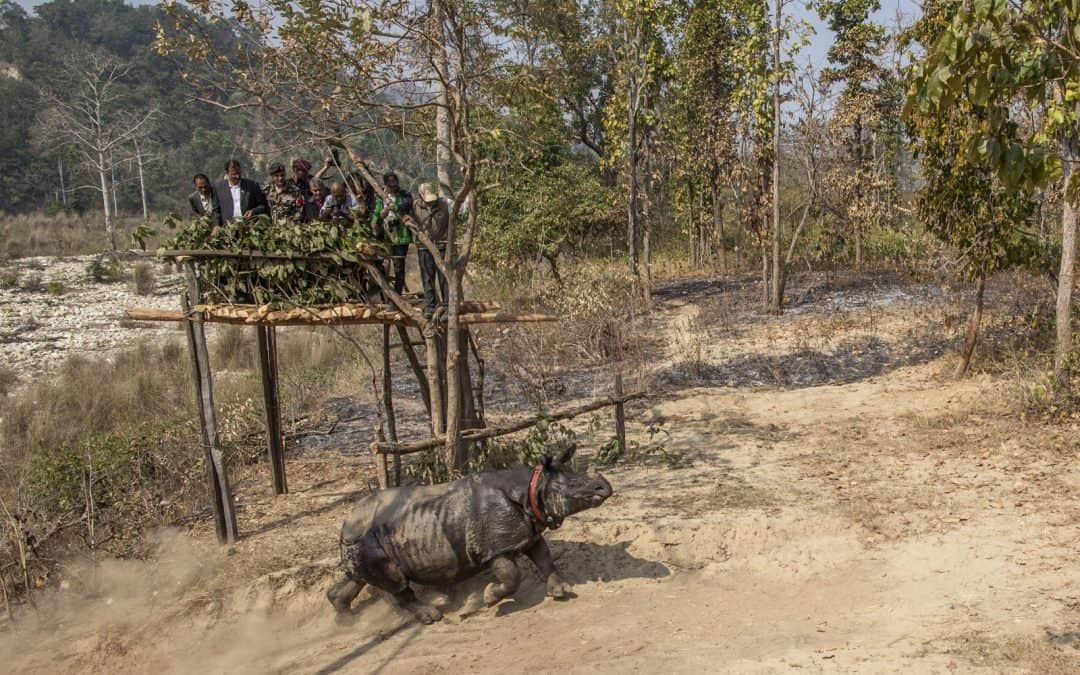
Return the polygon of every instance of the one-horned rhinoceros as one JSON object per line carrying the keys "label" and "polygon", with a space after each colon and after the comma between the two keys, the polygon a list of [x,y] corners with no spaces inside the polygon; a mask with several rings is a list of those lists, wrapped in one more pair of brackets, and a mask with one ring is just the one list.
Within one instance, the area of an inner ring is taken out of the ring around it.
{"label": "one-horned rhinoceros", "polygon": [[444,586],[470,577],[489,566],[497,580],[486,586],[483,600],[490,606],[516,591],[521,578],[514,560],[521,552],[530,558],[546,581],[549,596],[564,599],[569,589],[555,569],[543,533],[546,528],[557,528],[565,517],[602,504],[612,493],[611,485],[600,475],[572,473],[567,467],[574,450],[572,446],[555,459],[545,455],[533,469],[527,467],[476,474],[442,485],[405,487],[379,491],[360,500],[344,523],[340,537],[345,575],[326,595],[339,613],[345,613],[366,583],[391,594],[395,601],[426,624],[442,618],[439,610],[418,601],[409,584]]}

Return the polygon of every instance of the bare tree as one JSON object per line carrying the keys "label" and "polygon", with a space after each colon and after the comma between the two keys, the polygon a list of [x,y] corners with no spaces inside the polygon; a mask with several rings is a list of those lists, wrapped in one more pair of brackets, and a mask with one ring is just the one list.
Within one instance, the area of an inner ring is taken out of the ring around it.
{"label": "bare tree", "polygon": [[41,89],[41,96],[48,107],[38,131],[52,145],[73,147],[82,166],[96,179],[94,183],[78,186],[73,189],[91,189],[101,193],[104,216],[104,223],[110,249],[116,250],[115,206],[110,199],[113,187],[114,157],[143,133],[144,129],[156,115],[156,109],[131,109],[123,81],[133,66],[110,56],[89,49],[65,59],[65,68],[55,83]]}

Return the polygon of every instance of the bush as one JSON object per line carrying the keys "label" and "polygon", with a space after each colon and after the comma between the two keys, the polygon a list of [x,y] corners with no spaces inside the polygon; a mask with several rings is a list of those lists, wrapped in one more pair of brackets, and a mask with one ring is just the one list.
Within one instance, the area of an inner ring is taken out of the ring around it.
{"label": "bush", "polygon": [[22,278],[20,285],[21,290],[29,292],[37,292],[41,290],[43,285],[43,278],[40,272],[31,272]]}
{"label": "bush", "polygon": [[19,379],[15,370],[8,367],[0,367],[0,397],[5,396],[11,391],[13,390]]}
{"label": "bush", "polygon": [[55,279],[47,282],[46,287],[47,292],[52,295],[61,295],[64,293],[65,289],[63,282]]}
{"label": "bush", "polygon": [[16,270],[8,270],[0,274],[0,289],[12,289],[17,287],[18,283],[19,275]]}
{"label": "bush", "polygon": [[135,264],[132,271],[132,277],[137,294],[144,296],[152,295],[156,289],[156,274],[151,263],[144,261],[140,261]]}
{"label": "bush", "polygon": [[118,260],[111,256],[105,255],[101,255],[94,258],[87,266],[87,274],[92,281],[96,283],[115,283],[123,281],[125,278],[122,268]]}

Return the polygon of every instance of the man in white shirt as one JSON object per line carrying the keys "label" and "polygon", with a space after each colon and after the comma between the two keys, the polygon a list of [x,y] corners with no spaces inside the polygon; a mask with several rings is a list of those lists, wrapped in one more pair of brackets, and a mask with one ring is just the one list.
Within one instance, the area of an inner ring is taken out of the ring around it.
{"label": "man in white shirt", "polygon": [[253,181],[242,177],[242,169],[239,161],[232,159],[225,164],[226,179],[218,183],[215,187],[215,191],[219,204],[221,216],[224,221],[232,221],[251,218],[269,213],[268,203],[264,193],[260,186]]}

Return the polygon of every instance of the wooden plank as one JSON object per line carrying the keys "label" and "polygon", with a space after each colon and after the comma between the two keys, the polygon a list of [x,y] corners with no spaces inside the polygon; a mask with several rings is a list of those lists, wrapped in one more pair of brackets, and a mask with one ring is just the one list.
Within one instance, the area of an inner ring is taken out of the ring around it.
{"label": "wooden plank", "polygon": [[[520,431],[534,425],[541,419],[553,421],[571,418],[606,407],[645,397],[647,392],[637,392],[622,396],[621,398],[607,397],[584,404],[568,407],[545,414],[533,416],[482,428],[463,431],[461,435],[462,442],[471,442],[504,435]],[[373,442],[370,449],[374,452],[389,454],[409,454],[441,446],[445,443],[445,435],[439,434],[431,438],[407,443],[393,444],[382,441]]]}
{"label": "wooden plank", "polygon": [[[368,307],[364,310],[348,307],[320,309],[312,308],[296,308],[281,310],[270,310],[265,306],[257,308],[249,306],[220,306],[206,307],[202,312],[196,311],[204,322],[240,325],[304,326],[335,325],[374,325],[381,324],[416,327],[416,323],[402,313]],[[463,325],[497,323],[546,322],[559,320],[557,316],[532,312],[519,313],[502,311],[462,313],[459,320]],[[125,319],[141,321],[185,321],[184,312],[146,308],[132,308],[125,311]]]}
{"label": "wooden plank", "polygon": [[274,491],[276,495],[288,494],[285,464],[284,445],[281,427],[277,359],[276,336],[274,326],[256,326],[258,356],[263,393],[267,430],[267,447]]}
{"label": "wooden plank", "polygon": [[[230,544],[237,542],[237,530],[235,508],[218,438],[209,357],[203,324],[195,314],[186,324],[191,351],[199,411],[215,521],[219,541]],[[186,310],[195,304],[199,295],[198,283],[193,261],[184,265],[188,292],[182,299],[182,305]]]}

